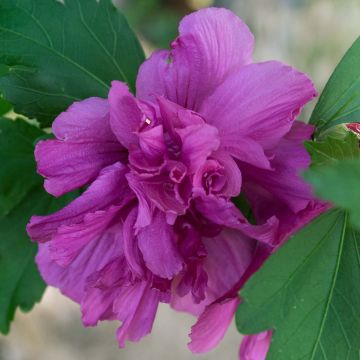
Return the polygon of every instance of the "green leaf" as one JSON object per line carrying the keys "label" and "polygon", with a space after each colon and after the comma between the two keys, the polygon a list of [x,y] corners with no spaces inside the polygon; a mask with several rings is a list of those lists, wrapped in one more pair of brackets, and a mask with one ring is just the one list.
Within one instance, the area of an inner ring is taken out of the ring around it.
{"label": "green leaf", "polygon": [[4,115],[9,112],[12,108],[12,105],[10,103],[5,100],[1,98],[0,99],[0,116]]}
{"label": "green leaf", "polygon": [[144,59],[143,51],[123,15],[112,5],[111,0],[65,0],[63,4],[55,0],[0,0],[0,76],[0,88],[4,93],[5,98],[13,104],[16,112],[38,120],[44,128],[49,126],[54,118],[74,101],[94,96],[107,97],[111,80],[121,80],[127,82],[134,91],[138,68]]}
{"label": "green leaf", "polygon": [[34,261],[34,257],[37,250],[36,244],[32,243],[28,237],[25,229],[31,215],[49,213],[54,211],[68,202],[72,197],[69,195],[60,199],[55,199],[44,192],[41,185],[37,185],[22,199],[20,204],[7,216],[0,217],[0,324],[0,332],[5,334],[9,332],[10,322],[13,320],[15,312],[18,306],[23,311],[28,311],[40,300],[45,288],[45,285],[40,276]]}
{"label": "green leaf", "polygon": [[321,198],[327,200],[340,207],[349,210],[352,223],[360,229],[360,158],[355,160],[343,160],[327,166],[320,166],[312,167],[304,173],[304,176],[307,181],[312,184],[316,195]]}
{"label": "green leaf", "polygon": [[34,141],[45,134],[41,130],[21,119],[14,120],[0,118],[0,212],[0,216],[9,213],[26,195],[35,185],[41,183],[41,179],[36,173],[36,166],[34,158]]}
{"label": "green leaf", "polygon": [[310,155],[312,160],[311,167],[327,165],[337,163],[339,160],[360,158],[359,141],[358,137],[353,133],[348,131],[343,138],[334,138],[330,136],[326,138],[322,141],[309,141],[305,142],[305,146]]}
{"label": "green leaf", "polygon": [[318,127],[317,134],[337,124],[344,123],[358,122],[360,118],[360,36],[347,52],[340,62],[326,85],[324,90],[311,116],[310,123]]}
{"label": "green leaf", "polygon": [[268,260],[258,272],[254,274],[241,292],[243,303],[239,306],[236,316],[237,327],[242,334],[253,334],[269,329],[275,329],[267,360],[328,360],[359,359],[360,348],[360,233],[355,231],[348,222],[347,214],[339,210],[333,210],[321,216],[300,231],[272,256]]}

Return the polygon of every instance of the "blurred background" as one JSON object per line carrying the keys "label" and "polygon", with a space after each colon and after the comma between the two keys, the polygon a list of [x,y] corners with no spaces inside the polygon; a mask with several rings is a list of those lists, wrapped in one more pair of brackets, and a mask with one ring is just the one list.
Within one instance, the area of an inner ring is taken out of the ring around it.
{"label": "blurred background", "polygon": [[[292,65],[309,74],[320,92],[343,54],[360,34],[360,0],[116,0],[116,4],[126,15],[130,23],[139,36],[148,55],[156,48],[168,47],[169,42],[177,36],[178,21],[189,12],[208,6],[219,6],[231,9],[245,21],[256,36],[255,61],[277,59]],[[78,306],[62,296],[57,290],[47,289],[41,304],[28,314],[17,313],[10,335],[6,337],[0,336],[0,360],[107,360],[120,359],[143,360],[164,359],[181,360],[196,358],[186,349],[187,335],[194,320],[191,316],[175,313],[166,306],[161,306],[151,335],[138,344],[129,343],[126,349],[119,351],[115,337],[116,323],[104,323],[96,328],[84,329],[80,321],[80,312]],[[196,357],[200,359],[237,359],[240,336],[233,325],[220,346],[214,352]],[[311,105],[305,110],[305,118],[311,110]]]}

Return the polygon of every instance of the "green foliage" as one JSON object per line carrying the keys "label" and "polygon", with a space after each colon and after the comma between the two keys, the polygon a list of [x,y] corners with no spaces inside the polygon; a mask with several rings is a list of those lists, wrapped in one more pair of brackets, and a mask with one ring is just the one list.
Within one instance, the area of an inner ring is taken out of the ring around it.
{"label": "green foliage", "polygon": [[327,166],[312,167],[304,175],[305,179],[312,184],[313,187],[317,196],[350,211],[351,221],[355,225],[360,229],[360,158],[355,160],[346,160]]}
{"label": "green foliage", "polygon": [[8,102],[0,97],[0,116],[2,116],[9,112],[12,108],[12,105]]}
{"label": "green foliage", "polygon": [[15,312],[18,306],[23,311],[28,311],[39,301],[45,289],[45,285],[40,276],[34,261],[34,257],[37,250],[37,245],[31,242],[26,233],[25,229],[30,217],[34,214],[41,214],[50,213],[61,207],[67,203],[71,196],[67,196],[57,200],[45,193],[41,184],[31,189],[17,206],[8,215],[0,217],[0,324],[0,332],[6,334],[9,330],[10,324],[14,317]]}
{"label": "green foliage", "polygon": [[26,233],[26,225],[31,215],[49,213],[67,203],[73,197],[69,195],[60,199],[56,199],[46,194],[42,187],[42,178],[36,174],[34,156],[34,145],[38,138],[45,135],[43,131],[21,119],[13,120],[0,118],[0,159],[1,163],[0,172],[0,270],[0,332],[7,333],[11,321],[18,306],[24,311],[30,310],[35,302],[39,301],[45,288],[34,262],[37,246],[30,241]]}
{"label": "green foliage", "polygon": [[310,155],[312,160],[311,165],[312,168],[325,165],[330,165],[336,163],[340,160],[351,159],[355,159],[360,158],[359,141],[358,137],[352,132],[348,131],[343,138],[335,138],[330,136],[326,138],[322,141],[306,141],[305,146]]}
{"label": "green foliage", "polygon": [[342,59],[329,80],[311,116],[310,123],[317,126],[317,134],[335,125],[342,123],[358,122],[360,118],[360,38],[358,38]]}
{"label": "green foliage", "polygon": [[242,334],[253,334],[269,329],[274,329],[272,343],[266,359],[273,360],[328,359],[326,360],[358,359],[360,348],[360,233],[355,231],[350,224],[346,212],[334,210],[323,215],[304,228],[270,258],[264,265],[249,281],[241,292],[243,303],[239,306],[236,316],[237,327]]}
{"label": "green foliage", "polygon": [[15,121],[7,119],[0,118],[0,160],[1,164],[0,171],[0,216],[8,214],[26,195],[35,185],[41,183],[41,179],[36,173],[36,166],[33,153],[34,149],[34,140],[43,135],[41,130],[29,124],[25,121],[21,119]]}
{"label": "green foliage", "polygon": [[0,0],[0,77],[0,87],[6,99],[13,104],[16,112],[38,120],[43,128],[49,126],[54,118],[74,101],[93,96],[107,97],[111,80],[121,80],[127,82],[134,91],[138,66],[144,61],[144,54],[137,40],[123,15],[119,13],[109,0],[66,0],[63,4],[55,0]]}

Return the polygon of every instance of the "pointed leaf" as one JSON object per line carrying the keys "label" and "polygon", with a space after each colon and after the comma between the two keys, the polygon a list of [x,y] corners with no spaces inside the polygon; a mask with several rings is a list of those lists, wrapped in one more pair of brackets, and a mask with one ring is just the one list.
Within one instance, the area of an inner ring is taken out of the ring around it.
{"label": "pointed leaf", "polygon": [[122,14],[113,6],[111,0],[65,0],[63,4],[55,0],[0,0],[0,77],[0,86],[5,98],[13,104],[16,112],[38,120],[44,127],[49,126],[54,118],[74,101],[93,96],[106,97],[111,80],[121,80],[127,82],[133,90],[138,68],[144,59],[144,54],[136,38]]}

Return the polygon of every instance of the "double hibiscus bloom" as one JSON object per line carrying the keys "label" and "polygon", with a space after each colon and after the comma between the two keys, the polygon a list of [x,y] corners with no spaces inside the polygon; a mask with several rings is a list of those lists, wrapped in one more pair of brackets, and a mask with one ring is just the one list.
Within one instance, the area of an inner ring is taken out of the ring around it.
{"label": "double hibiscus bloom", "polygon": [[[49,216],[34,216],[28,226],[28,233],[39,245],[37,263],[44,280],[81,305],[83,322],[87,326],[96,325],[99,320],[121,320],[117,335],[120,346],[124,346],[126,340],[137,341],[150,332],[160,302],[169,303],[174,309],[197,315],[198,319],[191,332],[189,348],[194,352],[205,352],[215,347],[225,334],[240,300],[237,293],[246,280],[289,235],[322,211],[323,206],[313,199],[310,189],[299,176],[299,172],[307,167],[310,160],[302,143],[312,135],[313,128],[295,120],[301,108],[316,95],[313,84],[305,75],[290,67],[275,61],[252,63],[254,39],[247,26],[229,10],[209,8],[185,17],[180,25],[179,36],[171,45],[171,50],[157,51],[141,66],[137,80],[136,98],[119,80],[113,82],[107,99],[91,98],[75,103],[54,121],[52,130],[57,139],[39,142],[35,152],[39,173],[45,177],[45,188],[51,195],[60,196],[77,188],[88,187],[79,197],[63,209]],[[242,359],[264,359],[272,334],[268,333],[245,337],[241,350]],[[250,223],[231,200],[242,193],[250,205],[255,222]]]}

